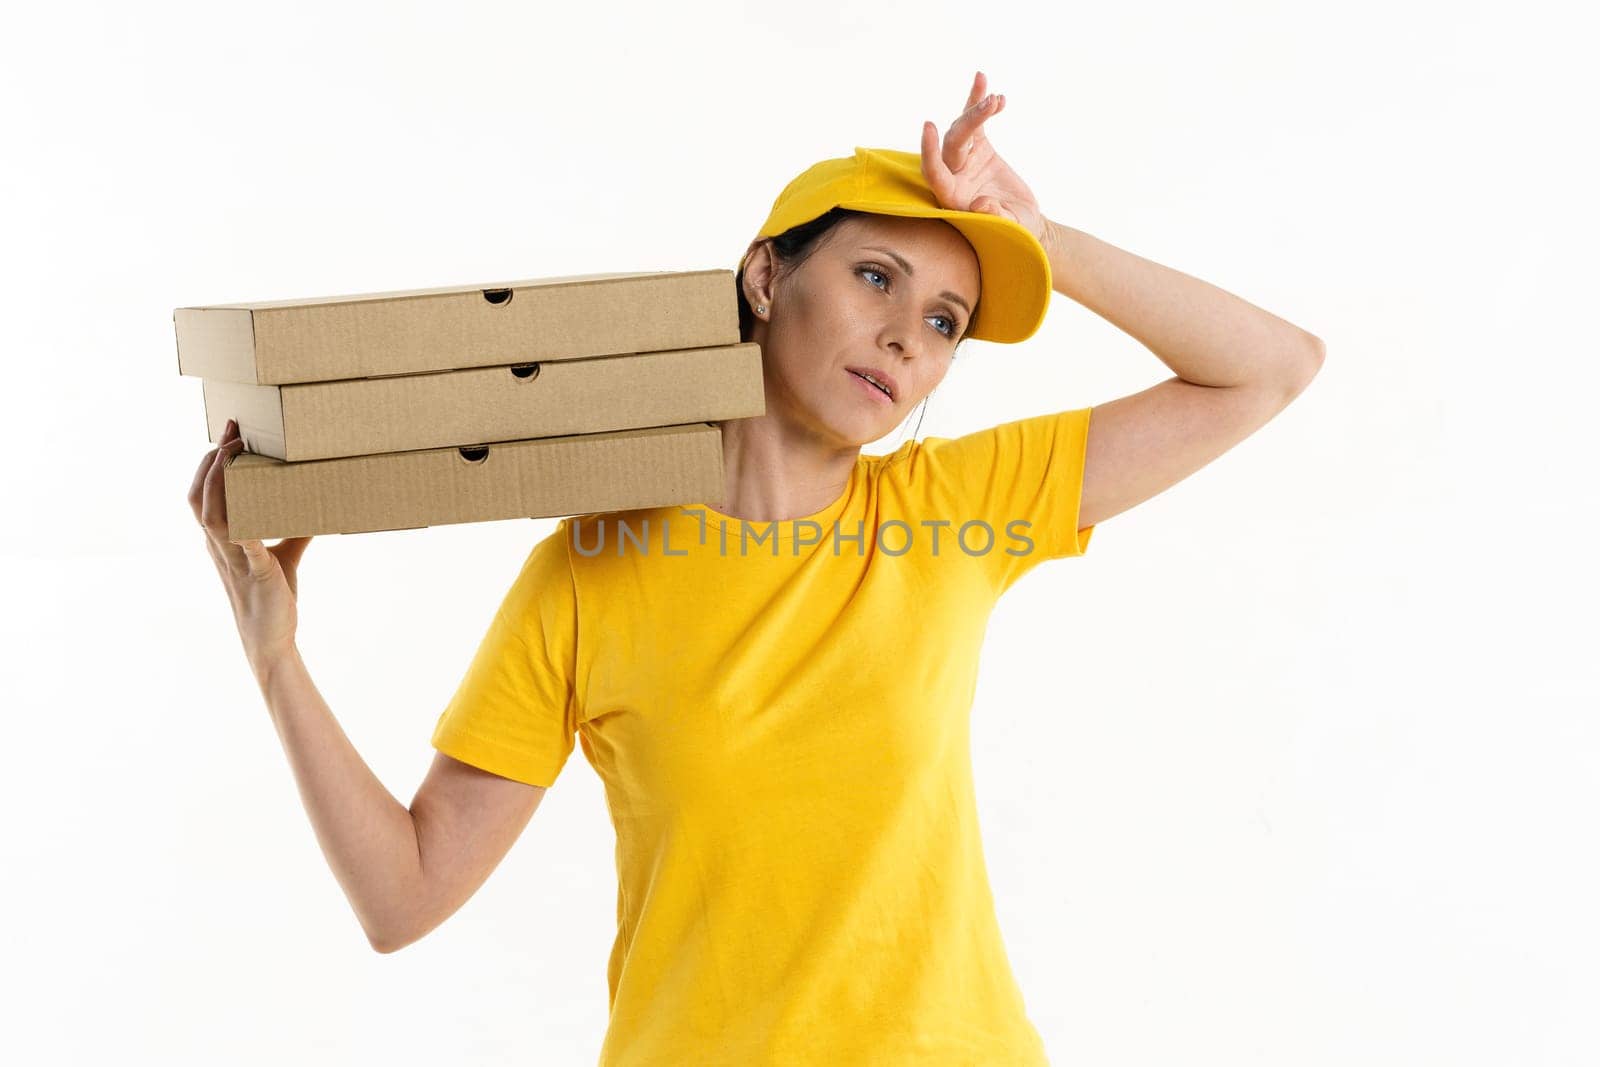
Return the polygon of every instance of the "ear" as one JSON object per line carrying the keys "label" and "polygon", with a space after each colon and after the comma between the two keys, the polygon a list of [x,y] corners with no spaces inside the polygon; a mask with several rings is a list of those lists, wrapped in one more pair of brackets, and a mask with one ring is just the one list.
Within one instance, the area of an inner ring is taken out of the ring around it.
{"label": "ear", "polygon": [[776,263],[771,251],[771,242],[769,238],[759,238],[750,245],[746,255],[743,278],[744,295],[753,309],[758,306],[766,306],[770,310],[773,304],[774,279]]}

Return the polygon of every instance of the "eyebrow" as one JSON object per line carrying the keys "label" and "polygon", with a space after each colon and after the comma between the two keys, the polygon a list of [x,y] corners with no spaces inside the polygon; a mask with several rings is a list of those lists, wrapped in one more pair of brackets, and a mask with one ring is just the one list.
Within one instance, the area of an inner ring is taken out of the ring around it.
{"label": "eyebrow", "polygon": [[[865,249],[882,252],[890,256],[905,272],[909,276],[914,276],[914,271],[911,264],[899,254],[891,249],[879,246],[863,246]],[[956,294],[947,290],[939,295],[960,305],[966,312],[968,317],[971,318],[972,312],[966,301]]]}

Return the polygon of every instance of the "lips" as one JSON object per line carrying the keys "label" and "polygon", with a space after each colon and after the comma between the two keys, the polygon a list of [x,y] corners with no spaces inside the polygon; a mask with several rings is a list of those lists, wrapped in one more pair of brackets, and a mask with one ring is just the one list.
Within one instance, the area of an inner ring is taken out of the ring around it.
{"label": "lips", "polygon": [[[898,400],[899,390],[898,385],[891,375],[872,367],[850,366],[846,370],[860,377],[870,374],[887,390],[889,399]],[[879,388],[868,381],[868,385],[874,388]]]}

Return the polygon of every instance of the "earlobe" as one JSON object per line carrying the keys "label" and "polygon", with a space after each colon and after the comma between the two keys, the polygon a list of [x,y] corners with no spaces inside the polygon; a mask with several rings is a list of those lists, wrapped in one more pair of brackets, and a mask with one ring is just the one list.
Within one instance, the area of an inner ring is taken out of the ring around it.
{"label": "earlobe", "polygon": [[747,300],[757,316],[765,316],[768,309],[766,299],[757,286],[751,284]]}

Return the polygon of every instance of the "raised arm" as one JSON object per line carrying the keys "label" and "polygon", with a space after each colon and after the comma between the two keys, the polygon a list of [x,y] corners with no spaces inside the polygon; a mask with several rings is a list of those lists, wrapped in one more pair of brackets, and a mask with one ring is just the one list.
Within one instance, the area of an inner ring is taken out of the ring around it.
{"label": "raised arm", "polygon": [[1175,373],[1175,377],[1093,408],[1088,430],[1079,523],[1089,527],[1154,496],[1204,467],[1270,421],[1307,386],[1324,362],[1324,344],[1317,336],[1207,282],[1118,248],[1075,229],[1045,219],[1045,240],[1055,290],[1086,306],[1145,345]]}
{"label": "raised arm", "polygon": [[1085,447],[1079,528],[1088,528],[1155,495],[1200,469],[1264,425],[1292,401],[1322,367],[1324,343],[1313,334],[1209,283],[1128,252],[1046,217],[1030,188],[996,152],[983,127],[1005,109],[1005,95],[988,93],[986,76],[977,71],[963,110],[942,138],[932,122],[923,123],[921,143],[923,174],[942,208],[988,213],[1013,221],[1036,236],[1048,256],[1054,290],[1082,304],[1148,347],[1176,376],[1140,392],[1092,408]]}

